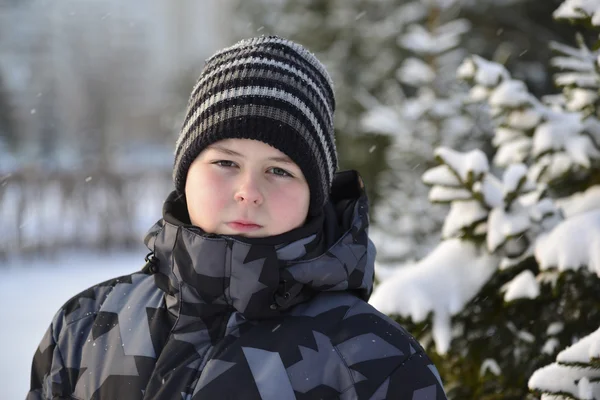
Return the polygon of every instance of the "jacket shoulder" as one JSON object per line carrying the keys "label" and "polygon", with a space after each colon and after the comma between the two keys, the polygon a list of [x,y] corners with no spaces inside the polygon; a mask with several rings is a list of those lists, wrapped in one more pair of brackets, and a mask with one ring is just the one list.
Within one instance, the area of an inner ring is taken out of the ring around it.
{"label": "jacket shoulder", "polygon": [[338,323],[330,337],[341,353],[347,353],[356,352],[357,347],[363,348],[363,357],[380,355],[387,358],[394,357],[399,362],[407,359],[412,355],[418,353],[425,353],[418,341],[398,323],[386,315],[380,312],[371,305],[361,299],[357,299],[348,308],[343,318]]}
{"label": "jacket shoulder", "polygon": [[94,285],[76,294],[64,303],[56,315],[61,316],[64,324],[68,325],[83,318],[94,316],[98,312],[113,290],[119,284],[134,285],[134,277],[144,273],[138,272],[130,274],[116,277]]}

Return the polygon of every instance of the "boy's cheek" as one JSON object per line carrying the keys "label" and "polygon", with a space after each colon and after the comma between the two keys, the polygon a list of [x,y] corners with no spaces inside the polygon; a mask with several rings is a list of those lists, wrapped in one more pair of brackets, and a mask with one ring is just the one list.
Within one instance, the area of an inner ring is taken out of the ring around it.
{"label": "boy's cheek", "polygon": [[302,191],[291,191],[293,192],[279,194],[272,197],[269,202],[273,214],[288,218],[295,216],[299,219],[303,218],[308,210],[309,197]]}

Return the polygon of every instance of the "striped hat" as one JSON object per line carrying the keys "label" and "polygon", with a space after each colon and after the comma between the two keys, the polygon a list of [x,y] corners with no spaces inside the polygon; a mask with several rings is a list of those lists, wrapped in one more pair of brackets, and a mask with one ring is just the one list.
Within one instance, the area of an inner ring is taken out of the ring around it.
{"label": "striped hat", "polygon": [[176,145],[173,177],[176,190],[184,195],[187,174],[191,164],[204,148],[222,139],[237,138],[255,139],[268,144],[290,157],[301,169],[308,183],[311,195],[309,214],[316,215],[327,201],[337,163],[333,118],[335,103],[332,81],[325,68],[314,55],[298,44],[276,36],[264,36],[243,40],[232,46],[219,51],[208,59],[190,97],[186,116]]}

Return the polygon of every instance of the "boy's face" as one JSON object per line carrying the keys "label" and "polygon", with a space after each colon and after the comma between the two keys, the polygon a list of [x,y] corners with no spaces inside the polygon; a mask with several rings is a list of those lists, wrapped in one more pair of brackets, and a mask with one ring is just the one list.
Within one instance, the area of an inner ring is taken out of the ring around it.
{"label": "boy's face", "polygon": [[267,237],[287,232],[304,224],[309,209],[310,191],[305,178],[299,167],[282,152],[262,142],[248,139],[227,139],[214,143],[203,150],[191,165],[187,177],[185,190],[191,223],[210,233],[256,237]]}

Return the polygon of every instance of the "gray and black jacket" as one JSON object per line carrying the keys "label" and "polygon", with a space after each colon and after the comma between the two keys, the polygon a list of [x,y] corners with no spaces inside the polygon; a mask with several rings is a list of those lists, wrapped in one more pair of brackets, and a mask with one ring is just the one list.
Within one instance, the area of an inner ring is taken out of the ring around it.
{"label": "gray and black jacket", "polygon": [[368,399],[442,400],[446,398],[436,369],[416,340],[394,321],[376,310],[366,302],[372,290],[375,249],[368,237],[368,203],[357,174],[353,170],[336,174],[332,191],[332,199],[323,213],[302,227],[276,237],[256,239],[208,234],[190,224],[184,202],[173,194],[165,202],[163,217],[145,238],[151,252],[146,265],[141,271],[99,284],[73,297],[57,312],[34,357],[31,386],[27,399],[108,399],[113,400],[162,399]]}

